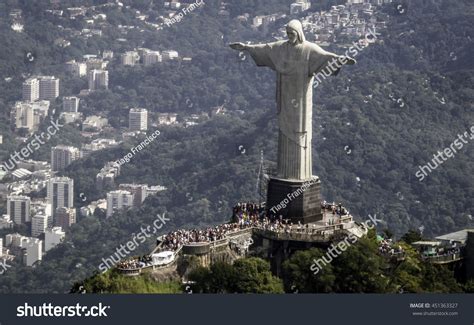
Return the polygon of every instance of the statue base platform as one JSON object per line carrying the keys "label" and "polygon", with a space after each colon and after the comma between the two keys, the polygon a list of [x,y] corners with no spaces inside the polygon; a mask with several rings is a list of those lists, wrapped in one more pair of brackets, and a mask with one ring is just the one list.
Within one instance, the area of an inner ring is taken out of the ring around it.
{"label": "statue base platform", "polygon": [[273,215],[278,216],[282,215],[283,219],[289,219],[294,223],[300,222],[304,224],[319,221],[323,219],[321,204],[321,183],[318,177],[314,176],[311,180],[305,181],[280,179],[278,178],[271,178],[269,182],[268,187],[266,206],[268,212]]}

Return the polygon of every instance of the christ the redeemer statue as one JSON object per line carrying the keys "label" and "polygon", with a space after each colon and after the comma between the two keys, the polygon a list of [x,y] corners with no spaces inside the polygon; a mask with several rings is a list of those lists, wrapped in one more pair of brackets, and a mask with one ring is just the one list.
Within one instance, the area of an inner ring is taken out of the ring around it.
{"label": "christ the redeemer statue", "polygon": [[301,22],[297,20],[291,20],[286,27],[288,40],[256,45],[249,45],[242,43],[236,43],[230,44],[230,48],[241,51],[248,51],[255,62],[259,66],[266,66],[277,72],[277,86],[276,96],[279,125],[278,158],[278,178],[299,181],[311,180],[312,176],[311,144],[312,140],[312,118],[313,76],[338,60],[339,67],[343,64],[355,64],[355,60],[346,56],[340,56],[324,50],[316,44],[306,41]]}

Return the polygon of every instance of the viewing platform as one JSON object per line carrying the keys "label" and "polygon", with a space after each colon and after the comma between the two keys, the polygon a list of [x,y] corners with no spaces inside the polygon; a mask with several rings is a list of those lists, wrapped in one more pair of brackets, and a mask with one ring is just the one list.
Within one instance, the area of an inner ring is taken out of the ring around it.
{"label": "viewing platform", "polygon": [[[205,256],[228,248],[233,249],[240,253],[248,252],[254,243],[254,239],[263,239],[278,242],[298,242],[308,244],[327,244],[334,241],[342,240],[351,233],[360,238],[367,233],[367,229],[355,222],[347,210],[340,205],[325,204],[321,206],[322,220],[305,224],[298,223],[294,224],[289,221],[274,217],[270,218],[263,216],[264,207],[260,205],[241,203],[234,209],[233,222],[214,226],[203,229],[180,229],[161,236],[157,238],[157,245],[150,254],[140,259],[135,258],[119,263],[117,270],[125,275],[133,276],[141,274],[142,270],[149,268],[153,269],[167,267],[173,264],[179,256],[186,255]],[[158,255],[168,251],[170,258],[158,262]]]}

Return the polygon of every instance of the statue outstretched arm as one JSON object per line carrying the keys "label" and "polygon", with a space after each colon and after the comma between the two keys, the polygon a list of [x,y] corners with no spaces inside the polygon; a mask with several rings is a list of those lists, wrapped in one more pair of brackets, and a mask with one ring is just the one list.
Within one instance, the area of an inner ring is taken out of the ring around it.
{"label": "statue outstretched arm", "polygon": [[236,42],[234,43],[230,43],[229,45],[232,49],[240,51],[243,51],[248,49],[248,45],[241,42]]}
{"label": "statue outstretched arm", "polygon": [[333,75],[337,75],[343,65],[352,65],[356,63],[356,60],[348,56],[342,55],[338,55],[334,53],[325,50],[313,43],[311,43],[311,50],[309,66],[309,75],[313,75],[318,73],[325,69],[330,71]]}
{"label": "statue outstretched arm", "polygon": [[265,66],[275,70],[275,65],[272,58],[272,51],[275,51],[274,46],[277,42],[271,43],[256,44],[254,45],[241,43],[240,41],[236,43],[232,43],[228,45],[233,49],[240,51],[248,51],[250,55],[257,65],[258,66]]}

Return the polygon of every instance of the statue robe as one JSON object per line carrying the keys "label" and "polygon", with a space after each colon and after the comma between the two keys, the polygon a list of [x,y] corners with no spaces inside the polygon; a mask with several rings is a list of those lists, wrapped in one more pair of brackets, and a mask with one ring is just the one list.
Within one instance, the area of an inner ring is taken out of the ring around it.
{"label": "statue robe", "polygon": [[296,180],[309,180],[312,176],[311,144],[312,140],[312,90],[313,76],[326,67],[329,61],[340,56],[324,50],[315,44],[305,41],[292,46],[288,41],[278,41],[270,43],[255,45],[248,45],[248,51],[255,62],[257,66],[266,66],[277,72],[277,79],[276,96],[279,127],[278,156],[278,178]]}

